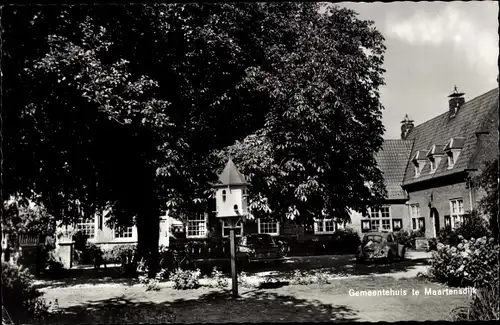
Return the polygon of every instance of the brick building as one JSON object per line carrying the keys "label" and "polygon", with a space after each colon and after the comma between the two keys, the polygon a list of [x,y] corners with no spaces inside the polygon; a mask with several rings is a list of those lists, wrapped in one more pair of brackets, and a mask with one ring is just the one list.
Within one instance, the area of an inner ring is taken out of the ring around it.
{"label": "brick building", "polygon": [[364,218],[357,213],[352,216],[353,226],[358,225],[360,231],[380,229],[397,231],[400,227],[413,230],[424,229],[426,238],[436,237],[443,227],[454,227],[467,216],[468,211],[474,210],[483,194],[481,189],[469,186],[468,178],[480,173],[484,163],[498,157],[498,88],[490,91],[466,102],[463,94],[456,89],[449,97],[449,107],[445,112],[417,126],[407,116],[402,122],[401,139],[386,140],[381,151],[377,154],[377,161],[383,172],[388,192],[388,197],[380,211],[370,211],[371,218]]}
{"label": "brick building", "polygon": [[[402,123],[401,139],[387,139],[376,157],[379,167],[383,172],[388,195],[380,209],[369,209],[369,218],[351,210],[351,224],[347,226],[361,233],[370,230],[425,229],[426,237],[435,237],[440,229],[446,226],[454,227],[468,211],[477,207],[477,203],[482,195],[481,190],[468,187],[467,177],[478,174],[484,163],[498,156],[498,88],[466,102],[463,94],[456,91],[449,97],[449,106],[445,112],[417,126],[406,116]],[[206,238],[211,233],[225,237],[229,236],[229,225],[209,213],[189,217],[183,221],[174,218],[165,213],[160,219],[160,245],[169,245],[170,239],[175,237]],[[299,226],[289,220],[282,221],[255,219],[240,224],[237,233],[264,233],[276,236],[301,236],[305,234],[330,235],[342,226],[331,220],[317,220],[311,228]],[[105,246],[134,243],[138,240],[135,226],[124,229],[112,229],[105,226],[106,215],[80,221],[75,228],[88,235],[91,242]],[[231,161],[227,163],[225,175],[235,175],[234,179],[243,177]]]}

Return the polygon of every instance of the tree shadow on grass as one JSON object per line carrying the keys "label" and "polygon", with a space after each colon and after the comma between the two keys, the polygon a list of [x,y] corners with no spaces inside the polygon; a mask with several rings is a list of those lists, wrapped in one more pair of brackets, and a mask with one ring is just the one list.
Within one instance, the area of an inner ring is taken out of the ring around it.
{"label": "tree shadow on grass", "polygon": [[[335,276],[360,276],[382,274],[388,274],[409,271],[419,266],[424,266],[428,263],[427,259],[415,259],[399,261],[395,261],[391,263],[387,263],[382,261],[371,261],[361,264],[357,264],[353,256],[344,255],[339,257],[335,256],[308,257],[306,258],[293,258],[289,259],[279,266],[268,264],[256,264],[249,267],[239,268],[238,270],[244,271],[249,275],[265,272],[277,273],[283,275],[291,274],[297,270],[313,274],[318,271]],[[230,267],[224,261],[220,261],[217,266],[228,276],[230,273]]]}
{"label": "tree shadow on grass", "polygon": [[138,302],[124,297],[95,301],[80,305],[61,309],[59,313],[48,318],[46,323],[55,324],[93,323],[106,324],[118,323],[122,324],[133,323],[211,323],[234,322],[325,322],[340,321],[344,322],[357,320],[357,311],[343,305],[334,305],[324,304],[317,300],[298,299],[292,296],[278,294],[258,289],[242,293],[239,298],[233,299],[230,291],[205,293],[196,299],[179,299],[169,302],[156,303],[150,302]]}
{"label": "tree shadow on grass", "polygon": [[78,285],[118,284],[133,285],[138,283],[137,279],[130,277],[124,277],[118,268],[102,268],[100,269],[74,269],[64,270],[60,273],[37,278],[34,287],[39,289],[48,288],[63,288]]}

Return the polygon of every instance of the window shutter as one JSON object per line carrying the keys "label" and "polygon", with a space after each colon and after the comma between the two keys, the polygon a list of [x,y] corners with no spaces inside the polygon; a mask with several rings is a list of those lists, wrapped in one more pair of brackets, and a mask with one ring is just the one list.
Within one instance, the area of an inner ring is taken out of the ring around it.
{"label": "window shutter", "polygon": [[402,219],[393,219],[392,222],[392,226],[394,227],[392,227],[394,232],[400,231],[402,228]]}
{"label": "window shutter", "polygon": [[362,220],[362,231],[363,233],[368,232],[371,230],[371,220]]}
{"label": "window shutter", "polygon": [[470,214],[465,214],[461,217],[463,217],[463,222],[464,224],[468,224],[470,222],[471,218],[470,219]]}
{"label": "window shutter", "polygon": [[426,218],[422,217],[418,219],[419,223],[419,229],[421,229],[424,233],[425,231],[425,219]]}
{"label": "window shutter", "polygon": [[451,216],[449,215],[445,215],[444,218],[444,227],[447,229],[451,229]]}

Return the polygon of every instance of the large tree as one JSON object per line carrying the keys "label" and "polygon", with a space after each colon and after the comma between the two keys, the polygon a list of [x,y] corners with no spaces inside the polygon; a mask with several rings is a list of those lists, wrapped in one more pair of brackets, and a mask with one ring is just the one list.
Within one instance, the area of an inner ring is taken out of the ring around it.
{"label": "large tree", "polygon": [[60,219],[69,214],[60,213],[62,208],[77,200],[91,212],[105,205],[112,205],[118,224],[137,223],[140,253],[156,259],[158,240],[158,217],[161,208],[168,208],[179,214],[203,213],[211,199],[211,185],[230,151],[244,171],[251,177],[250,201],[255,215],[295,218],[300,222],[308,222],[314,217],[348,218],[348,208],[364,212],[367,206],[377,203],[384,194],[381,173],[376,167],[374,154],[381,147],[383,131],[378,89],[382,84],[383,39],[370,22],[357,19],[354,12],[331,6],[323,15],[317,3],[228,3],[224,4],[167,4],[155,5],[100,7],[44,8],[34,12],[2,12],[7,18],[4,48],[10,54],[2,65],[14,64],[6,73],[6,117],[8,141],[13,141],[5,152],[4,195],[36,193],[51,212]]}
{"label": "large tree", "polygon": [[499,196],[499,172],[498,157],[496,159],[486,162],[480,174],[476,176],[472,179],[472,182],[476,187],[484,190],[485,194],[480,200],[479,205],[480,210],[488,219],[489,228],[494,238],[498,240],[499,234],[499,216],[498,212]]}
{"label": "large tree", "polygon": [[287,7],[270,5],[264,7],[264,25],[276,32],[271,35],[270,43],[265,48],[266,64],[248,70],[251,81],[269,94],[271,101],[265,124],[261,130],[233,146],[230,150],[245,172],[252,176],[251,205],[255,214],[295,219],[301,222],[309,222],[314,218],[332,218],[343,221],[349,220],[349,208],[366,214],[367,207],[379,204],[385,193],[381,172],[376,165],[373,154],[381,148],[383,130],[378,88],[383,84],[382,73],[383,54],[385,49],[382,35],[372,26],[372,22],[359,20],[353,11],[332,6],[328,7],[325,15],[318,14],[316,5],[298,6],[292,16]]}

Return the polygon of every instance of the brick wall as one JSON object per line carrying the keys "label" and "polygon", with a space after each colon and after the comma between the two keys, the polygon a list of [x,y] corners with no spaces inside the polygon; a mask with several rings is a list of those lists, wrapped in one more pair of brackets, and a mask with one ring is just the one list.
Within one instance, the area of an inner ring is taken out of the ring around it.
{"label": "brick wall", "polygon": [[[392,219],[401,219],[402,223],[402,229],[411,229],[411,221],[409,217],[409,213],[408,206],[403,203],[405,202],[391,203],[386,203],[382,206],[390,206],[391,224],[392,228]],[[361,221],[369,218],[364,218],[360,213],[351,210],[351,222],[346,225],[346,228],[350,228],[354,230],[362,237],[363,233],[361,227]]]}
{"label": "brick wall", "polygon": [[429,188],[417,190],[409,191],[409,204],[419,204],[420,210],[420,216],[425,218],[425,235],[430,238],[435,236],[434,231],[434,221],[431,217],[431,209],[428,204],[432,193],[432,208],[435,208],[439,216],[439,224],[440,228],[444,228],[444,215],[451,215],[450,208],[450,200],[455,199],[463,199],[464,205],[464,210],[467,211],[474,207],[474,200],[472,200],[472,204],[471,206],[470,192],[466,185],[465,181],[439,186],[434,186]]}

